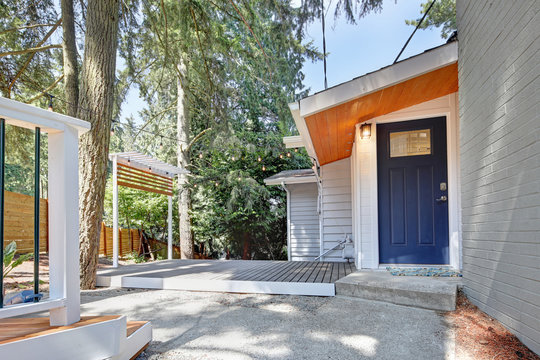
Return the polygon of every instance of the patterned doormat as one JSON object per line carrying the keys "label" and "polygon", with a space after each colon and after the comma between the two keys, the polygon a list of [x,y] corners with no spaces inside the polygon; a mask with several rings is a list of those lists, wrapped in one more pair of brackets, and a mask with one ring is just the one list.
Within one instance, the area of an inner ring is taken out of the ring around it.
{"label": "patterned doormat", "polygon": [[386,270],[390,272],[393,276],[417,276],[440,277],[460,277],[463,275],[459,272],[448,268],[424,267],[408,267],[404,268],[396,267],[386,267]]}

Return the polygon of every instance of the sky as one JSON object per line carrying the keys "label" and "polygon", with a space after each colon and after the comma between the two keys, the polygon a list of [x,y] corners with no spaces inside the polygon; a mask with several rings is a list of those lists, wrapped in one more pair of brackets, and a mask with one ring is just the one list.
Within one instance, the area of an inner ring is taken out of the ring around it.
{"label": "sky", "polygon": [[[329,87],[348,81],[354,78],[392,64],[394,60],[412,32],[415,28],[405,24],[405,19],[416,19],[420,17],[420,4],[428,0],[385,0],[381,13],[372,13],[361,19],[354,25],[346,23],[344,17],[334,20],[332,4],[326,19],[327,75]],[[441,38],[439,29],[417,30],[400,59],[404,59],[436,46],[443,44],[445,40]],[[303,71],[305,75],[305,86],[311,88],[310,94],[324,90],[324,81],[323,62],[312,63],[309,61],[304,64]],[[321,21],[309,25],[307,32],[309,37],[322,52],[322,36]],[[325,0],[326,5],[331,4],[330,0]]]}
{"label": "sky", "polygon": [[[420,17],[420,4],[428,0],[384,0],[382,12],[373,13],[359,20],[353,25],[346,22],[344,16],[334,20],[334,5],[337,0],[324,0],[329,13],[326,18],[327,75],[329,87],[348,81],[354,78],[391,64],[415,28],[405,24],[405,19],[416,19]],[[400,59],[405,59],[446,42],[441,38],[439,29],[417,30]],[[323,61],[314,62],[306,61],[302,70],[305,75],[304,83],[305,87],[310,89],[309,94],[324,90],[324,84]],[[121,121],[131,114],[138,120],[137,112],[143,109],[145,104],[138,96],[138,89],[134,88],[129,91],[125,102],[122,107]],[[322,35],[321,22],[317,21],[309,25],[307,29],[307,41],[313,41],[315,46],[322,52]]]}

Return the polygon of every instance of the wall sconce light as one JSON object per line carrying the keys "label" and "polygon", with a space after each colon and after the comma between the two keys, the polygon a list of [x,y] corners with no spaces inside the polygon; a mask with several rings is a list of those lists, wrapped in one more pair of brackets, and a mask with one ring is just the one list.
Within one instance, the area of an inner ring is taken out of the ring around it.
{"label": "wall sconce light", "polygon": [[360,130],[360,138],[363,139],[370,139],[371,135],[371,124],[367,123],[365,123],[361,125]]}

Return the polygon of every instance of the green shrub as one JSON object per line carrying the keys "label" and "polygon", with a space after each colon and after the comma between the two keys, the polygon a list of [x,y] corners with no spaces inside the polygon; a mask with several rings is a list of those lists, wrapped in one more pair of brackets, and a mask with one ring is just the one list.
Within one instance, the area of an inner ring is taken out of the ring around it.
{"label": "green shrub", "polygon": [[16,242],[12,241],[14,242],[9,243],[4,250],[3,262],[4,266],[3,273],[3,277],[6,278],[12,270],[33,257],[33,254],[30,253],[21,255],[17,258],[15,258],[16,250],[17,252],[17,247]]}
{"label": "green shrub", "polygon": [[133,251],[129,256],[128,254],[128,259],[130,259],[134,261],[136,263],[142,263],[147,261],[144,255],[139,255],[137,251]]}

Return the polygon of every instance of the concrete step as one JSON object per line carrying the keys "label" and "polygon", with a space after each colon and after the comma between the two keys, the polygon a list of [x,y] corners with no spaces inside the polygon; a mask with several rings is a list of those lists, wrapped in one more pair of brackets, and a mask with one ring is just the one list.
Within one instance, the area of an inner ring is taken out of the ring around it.
{"label": "concrete step", "polygon": [[371,271],[365,270],[360,270],[336,281],[335,285],[336,295],[340,295],[387,302],[400,305],[412,306],[427,309],[442,311],[451,311],[455,310],[456,304],[457,288],[461,283],[461,278],[453,278],[409,276],[393,276],[388,272],[375,270]]}

